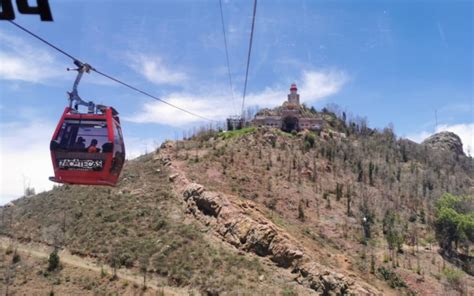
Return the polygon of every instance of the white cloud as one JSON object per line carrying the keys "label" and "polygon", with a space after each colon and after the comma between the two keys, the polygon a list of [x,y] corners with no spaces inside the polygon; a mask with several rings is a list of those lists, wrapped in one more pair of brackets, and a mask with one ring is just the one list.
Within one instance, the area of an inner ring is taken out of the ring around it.
{"label": "white cloud", "polygon": [[[228,116],[240,111],[235,106],[230,100],[228,94],[221,92],[209,91],[209,88],[203,88],[196,93],[178,92],[169,94],[166,98],[166,101],[190,111],[211,119],[219,121],[224,119]],[[300,81],[296,81],[300,86],[299,91],[302,102],[315,102],[338,92],[347,81],[348,79],[347,75],[341,71],[329,70],[331,71],[304,71],[301,75]],[[175,126],[182,126],[204,120],[183,112],[172,107],[159,102],[150,101],[144,104],[141,112],[125,119],[133,122],[142,123],[157,123]],[[272,88],[268,87],[259,92],[250,93],[246,98],[246,106],[274,107],[282,104],[286,99],[289,87],[293,81],[289,81],[287,84]],[[235,98],[241,98],[240,94],[236,94]]]}
{"label": "white cloud", "polygon": [[137,157],[151,152],[155,150],[159,147],[160,143],[155,139],[149,138],[141,139],[143,138],[131,137],[127,137],[127,135],[125,135],[126,149],[126,155],[127,159],[133,159]]}
{"label": "white cloud", "polygon": [[303,101],[315,101],[320,99],[337,93],[348,80],[348,77],[346,73],[341,71],[332,70],[330,71],[322,71],[318,72],[312,71],[305,71],[303,74],[303,83],[300,90],[300,93],[304,94],[302,98]]}
{"label": "white cloud", "polygon": [[186,74],[180,71],[170,68],[164,63],[162,58],[156,55],[132,54],[128,54],[129,58],[132,62],[131,66],[134,70],[142,75],[151,82],[157,84],[166,84],[175,85],[183,82],[187,80],[188,78]]}
{"label": "white cloud", "polygon": [[[194,112],[204,117],[216,120],[224,119],[226,115],[228,115],[230,111],[228,103],[226,101],[227,97],[216,95],[200,96],[184,93],[171,93],[166,99],[167,102]],[[124,119],[132,122],[141,123],[160,123],[175,126],[181,126],[202,121],[204,120],[165,104],[158,102],[152,101],[144,104],[141,113]]]}
{"label": "white cloud", "polygon": [[422,131],[422,132],[416,134],[408,135],[408,138],[418,143],[420,143],[427,138],[433,134],[443,131],[448,131],[452,132],[456,134],[460,137],[463,144],[463,149],[466,155],[474,155],[474,123],[465,123],[463,124],[456,124],[450,125],[446,124],[442,124],[437,127],[435,132]]}
{"label": "white cloud", "polygon": [[23,189],[25,185],[32,186],[38,192],[51,189],[53,184],[48,179],[53,173],[50,157],[49,146],[50,138],[54,129],[54,125],[46,122],[39,121],[37,122],[22,122],[4,123],[0,124],[0,164],[1,168],[0,175],[1,182],[0,193],[0,204],[3,204],[14,198],[17,198],[23,195]]}
{"label": "white cloud", "polygon": [[[51,137],[55,127],[54,123],[41,121],[32,121],[30,122],[13,122],[0,124],[0,205],[6,204],[10,201],[21,197],[24,193],[24,185],[35,188],[36,193],[51,189],[55,183],[51,182],[48,178],[54,175],[50,155],[49,145]],[[160,143],[153,139],[149,138],[142,139],[137,137],[126,137],[126,149],[127,159],[132,159],[147,152],[151,152],[158,147]]]}
{"label": "white cloud", "polygon": [[0,48],[0,80],[18,80],[38,83],[39,82],[43,82],[51,78],[60,77],[63,73],[64,66],[60,65],[53,55],[48,50],[37,46],[33,46],[31,42],[27,42],[24,40],[15,36],[10,35],[0,30],[0,44],[3,44]]}

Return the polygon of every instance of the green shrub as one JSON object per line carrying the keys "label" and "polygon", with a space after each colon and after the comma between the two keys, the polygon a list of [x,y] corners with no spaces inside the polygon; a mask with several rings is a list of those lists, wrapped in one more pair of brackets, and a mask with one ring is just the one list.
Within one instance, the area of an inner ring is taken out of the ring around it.
{"label": "green shrub", "polygon": [[282,292],[281,295],[284,296],[296,296],[299,294],[291,287],[285,287]]}
{"label": "green shrub", "polygon": [[120,265],[124,266],[128,268],[132,267],[134,262],[134,259],[130,253],[125,252],[120,255],[120,260],[119,258]]}
{"label": "green shrub", "polygon": [[59,268],[60,264],[60,258],[58,254],[57,249],[56,249],[50,254],[48,262],[48,271],[53,271]]}
{"label": "green shrub", "polygon": [[315,144],[315,139],[316,141],[315,135],[312,133],[307,133],[304,138],[304,146],[306,149],[313,148]]}
{"label": "green shrub", "polygon": [[451,251],[453,241],[457,244],[460,242],[474,242],[474,216],[469,211],[474,201],[474,197],[470,196],[465,197],[461,196],[457,196],[447,193],[446,193],[436,202],[436,219],[434,223],[436,236],[441,247],[446,251]]}
{"label": "green shrub", "polygon": [[407,284],[401,279],[397,273],[383,266],[382,266],[377,269],[377,270],[384,280],[387,281],[390,286],[390,287],[394,288],[403,287],[407,287]]}
{"label": "green shrub", "polygon": [[442,273],[450,286],[458,290],[462,289],[462,284],[464,276],[464,273],[461,271],[456,269],[445,267],[442,271]]}

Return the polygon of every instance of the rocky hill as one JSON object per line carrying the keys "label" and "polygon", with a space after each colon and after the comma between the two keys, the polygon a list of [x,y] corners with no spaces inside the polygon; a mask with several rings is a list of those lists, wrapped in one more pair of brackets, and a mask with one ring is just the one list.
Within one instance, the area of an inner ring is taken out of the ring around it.
{"label": "rocky hill", "polygon": [[[389,128],[379,131],[348,123],[329,115],[328,128],[318,133],[304,132],[291,134],[268,128],[250,128],[229,132],[203,131],[189,139],[165,143],[157,151],[128,162],[117,188],[60,186],[51,191],[18,200],[0,210],[2,234],[22,244],[38,243],[63,248],[74,254],[114,268],[120,267],[147,276],[154,286],[172,286],[188,289],[188,294],[221,295],[382,295],[417,294],[427,295],[468,294],[474,287],[474,278],[467,273],[472,262],[472,242],[462,238],[458,256],[448,256],[439,250],[433,225],[436,218],[436,201],[446,192],[458,195],[473,196],[474,163],[472,158],[397,138]],[[28,264],[10,262],[11,257],[1,257],[0,274],[15,271],[10,289],[20,291],[39,280],[49,282],[59,291],[67,288],[82,294],[100,294],[110,290],[120,293],[142,293],[140,286],[135,290],[88,275],[95,284],[85,289],[79,280],[65,280],[72,276],[56,270],[54,276],[28,277]],[[17,274],[26,274],[26,280]]]}
{"label": "rocky hill", "polygon": [[459,155],[464,155],[462,142],[458,135],[453,132],[443,132],[437,133],[424,140],[422,144],[426,145],[431,148],[437,150],[450,151],[455,153]]}

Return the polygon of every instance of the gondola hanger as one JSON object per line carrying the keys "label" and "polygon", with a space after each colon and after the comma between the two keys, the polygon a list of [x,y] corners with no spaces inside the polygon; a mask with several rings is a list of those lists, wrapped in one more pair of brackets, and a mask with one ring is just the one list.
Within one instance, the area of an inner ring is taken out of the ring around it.
{"label": "gondola hanger", "polygon": [[[79,96],[78,87],[84,73],[88,73],[93,68],[89,65],[75,60],[74,64],[79,68],[66,70],[73,70],[78,72],[68,99],[68,105],[65,109],[58,123],[50,144],[51,155],[55,176],[49,179],[54,182],[72,184],[95,185],[105,185],[114,186],[117,182],[125,160],[125,148],[118,113],[113,107],[95,104],[91,101],[85,101]],[[87,107],[87,113],[80,113],[79,106]]]}

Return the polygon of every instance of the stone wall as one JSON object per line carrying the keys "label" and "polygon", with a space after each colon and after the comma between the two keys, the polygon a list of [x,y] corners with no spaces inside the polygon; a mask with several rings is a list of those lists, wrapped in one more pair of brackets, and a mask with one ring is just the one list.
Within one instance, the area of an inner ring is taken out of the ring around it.
{"label": "stone wall", "polygon": [[[277,128],[282,128],[283,120],[284,116],[256,116],[253,122],[253,126],[265,126]],[[309,130],[320,130],[323,125],[323,120],[319,118],[301,117],[297,115],[288,115],[298,118],[298,130],[308,129]]]}

